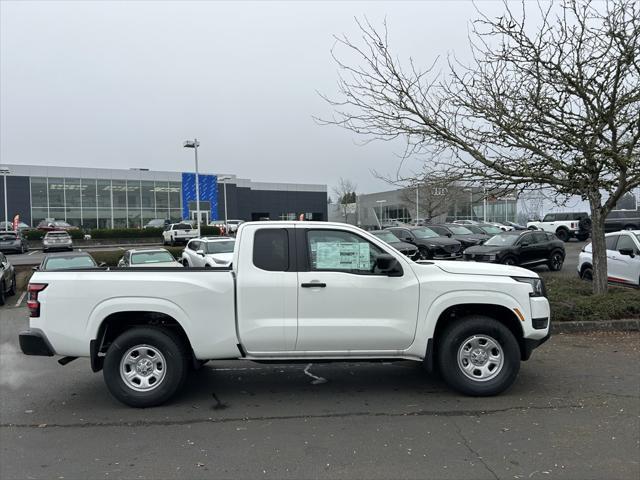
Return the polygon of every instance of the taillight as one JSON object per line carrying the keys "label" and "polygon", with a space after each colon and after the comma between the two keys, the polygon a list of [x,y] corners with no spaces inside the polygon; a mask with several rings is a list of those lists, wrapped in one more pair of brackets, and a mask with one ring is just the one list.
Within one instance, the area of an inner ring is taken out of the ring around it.
{"label": "taillight", "polygon": [[30,313],[30,317],[34,318],[40,316],[40,304],[38,300],[38,294],[46,288],[48,284],[34,283],[29,283],[28,287],[28,291],[27,306]]}
{"label": "taillight", "polygon": [[574,222],[571,223],[571,228],[574,229],[576,228],[576,223]]}

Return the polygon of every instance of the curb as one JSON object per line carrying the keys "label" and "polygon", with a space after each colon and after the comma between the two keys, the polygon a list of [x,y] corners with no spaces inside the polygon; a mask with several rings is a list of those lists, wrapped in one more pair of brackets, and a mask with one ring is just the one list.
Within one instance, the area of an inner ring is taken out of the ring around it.
{"label": "curb", "polygon": [[622,319],[618,320],[598,321],[581,321],[559,322],[551,322],[551,334],[568,333],[588,332],[607,331],[640,331],[640,319]]}

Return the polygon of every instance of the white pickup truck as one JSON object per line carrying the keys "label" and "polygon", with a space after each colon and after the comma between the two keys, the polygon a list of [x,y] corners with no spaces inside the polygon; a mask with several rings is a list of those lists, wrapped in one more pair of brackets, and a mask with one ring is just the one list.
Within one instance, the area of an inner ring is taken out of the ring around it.
{"label": "white pickup truck", "polygon": [[198,230],[194,228],[188,223],[178,223],[176,224],[170,224],[166,226],[163,232],[163,244],[166,245],[168,244],[173,246],[177,243],[186,243],[190,240],[198,237]]}
{"label": "white pickup truck", "polygon": [[521,360],[527,360],[533,349],[549,338],[550,311],[543,282],[536,273],[517,267],[472,262],[428,261],[416,263],[376,237],[356,227],[344,224],[317,222],[250,222],[240,226],[230,268],[152,269],[134,268],[35,272],[27,289],[31,328],[18,336],[23,354],[65,357],[58,361],[63,365],[78,357],[89,357],[93,371],[103,370],[105,383],[115,398],[130,406],[146,407],[165,403],[183,384],[190,368],[209,360],[234,359],[262,362],[410,360],[423,362],[428,371],[437,367],[448,384],[462,393],[478,396],[499,394],[511,385],[517,376]]}

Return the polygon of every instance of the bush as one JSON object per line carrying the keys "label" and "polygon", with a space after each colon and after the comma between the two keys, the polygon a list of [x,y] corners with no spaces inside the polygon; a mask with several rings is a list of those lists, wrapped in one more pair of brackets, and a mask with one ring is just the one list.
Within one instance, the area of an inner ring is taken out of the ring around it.
{"label": "bush", "polygon": [[[43,231],[35,229],[33,230],[29,230],[23,231],[24,237],[28,240],[40,240],[44,238],[46,231]],[[71,230],[67,231],[72,239],[82,239],[84,236],[84,232],[79,229],[77,230]]]}
{"label": "bush", "polygon": [[591,283],[575,278],[571,279],[555,276],[546,276],[544,274],[551,310],[552,321],[589,321],[640,318],[640,290],[628,287],[611,286],[607,295],[593,295]]}
{"label": "bush", "polygon": [[89,233],[92,239],[102,239],[125,238],[160,238],[164,229],[158,228],[148,228],[144,229],[132,228],[119,228],[117,229],[92,229]]}

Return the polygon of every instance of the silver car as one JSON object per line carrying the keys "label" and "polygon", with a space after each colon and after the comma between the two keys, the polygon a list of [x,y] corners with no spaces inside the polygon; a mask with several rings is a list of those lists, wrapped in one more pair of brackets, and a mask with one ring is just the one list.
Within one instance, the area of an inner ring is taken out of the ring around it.
{"label": "silver car", "polygon": [[54,250],[73,250],[73,243],[71,238],[69,234],[65,231],[48,231],[43,240],[43,252],[46,252]]}
{"label": "silver car", "polygon": [[144,267],[148,268],[169,267],[183,267],[183,265],[177,261],[170,252],[163,248],[156,249],[134,249],[126,251],[122,258],[118,261],[118,267]]}

